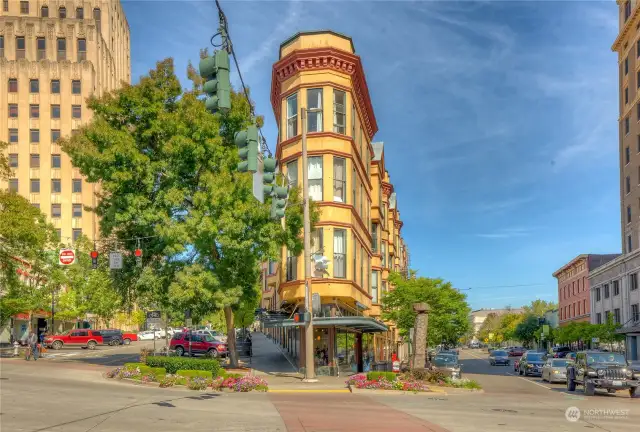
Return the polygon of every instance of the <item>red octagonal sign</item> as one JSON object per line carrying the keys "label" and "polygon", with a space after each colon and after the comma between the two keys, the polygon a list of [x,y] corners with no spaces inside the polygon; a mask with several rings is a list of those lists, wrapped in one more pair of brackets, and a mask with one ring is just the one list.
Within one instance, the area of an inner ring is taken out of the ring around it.
{"label": "red octagonal sign", "polygon": [[62,265],[70,265],[74,263],[75,261],[75,251],[72,249],[61,249],[59,253],[59,263]]}

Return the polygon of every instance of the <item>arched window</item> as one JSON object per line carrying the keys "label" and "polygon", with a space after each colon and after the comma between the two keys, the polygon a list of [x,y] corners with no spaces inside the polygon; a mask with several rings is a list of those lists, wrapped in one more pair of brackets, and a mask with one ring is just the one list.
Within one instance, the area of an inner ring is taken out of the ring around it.
{"label": "arched window", "polygon": [[42,6],[41,9],[41,17],[49,17],[49,10],[47,6]]}
{"label": "arched window", "polygon": [[60,7],[59,10],[59,18],[66,18],[66,8],[64,7]]}

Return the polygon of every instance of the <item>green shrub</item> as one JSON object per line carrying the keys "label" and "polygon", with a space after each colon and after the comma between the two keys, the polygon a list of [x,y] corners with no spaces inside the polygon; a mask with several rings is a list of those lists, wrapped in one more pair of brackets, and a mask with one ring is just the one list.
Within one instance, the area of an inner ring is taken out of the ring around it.
{"label": "green shrub", "polygon": [[146,365],[153,368],[165,368],[166,372],[170,374],[174,374],[179,370],[184,370],[207,371],[211,372],[213,377],[217,377],[220,373],[221,369],[219,362],[214,359],[201,359],[181,357],[149,356],[146,360]]}
{"label": "green shrub", "polygon": [[150,368],[152,373],[157,376],[160,377],[164,377],[167,373],[165,368],[161,367],[152,367],[154,368]]}
{"label": "green shrub", "polygon": [[175,373],[179,376],[190,378],[199,377],[208,379],[212,379],[212,372],[208,371],[194,370],[179,370]]}
{"label": "green shrub", "polygon": [[125,363],[124,368],[131,371],[137,369],[141,370],[140,371],[141,375],[145,375],[152,374],[154,373],[152,368],[142,363]]}
{"label": "green shrub", "polygon": [[228,373],[226,370],[222,369],[221,370],[218,376],[219,376],[226,379],[227,378],[241,379],[244,375],[239,373]]}
{"label": "green shrub", "polygon": [[367,380],[372,381],[377,381],[381,379],[379,378],[383,378],[388,381],[392,382],[396,380],[396,374],[392,372],[368,372],[367,375]]}

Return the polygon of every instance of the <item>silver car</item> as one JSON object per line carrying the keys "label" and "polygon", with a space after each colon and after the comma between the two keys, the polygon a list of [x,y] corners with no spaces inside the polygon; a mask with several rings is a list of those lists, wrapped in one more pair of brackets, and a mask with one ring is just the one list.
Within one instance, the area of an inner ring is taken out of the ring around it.
{"label": "silver car", "polygon": [[568,361],[567,359],[559,358],[550,358],[546,360],[546,361],[542,369],[542,380],[550,383],[559,382],[566,382],[566,368]]}

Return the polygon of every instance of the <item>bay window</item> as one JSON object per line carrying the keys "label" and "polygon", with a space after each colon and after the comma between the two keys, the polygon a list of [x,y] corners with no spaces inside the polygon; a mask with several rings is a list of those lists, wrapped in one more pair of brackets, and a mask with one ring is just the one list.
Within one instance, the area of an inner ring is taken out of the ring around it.
{"label": "bay window", "polygon": [[307,120],[307,132],[323,132],[323,120],[322,111],[323,107],[322,94],[322,89],[307,89],[307,104],[309,110]]}
{"label": "bay window", "polygon": [[346,278],[346,230],[342,229],[334,229],[333,255],[333,276],[336,278]]}
{"label": "bay window", "polygon": [[322,156],[308,157],[308,169],[309,191],[309,197],[315,201],[322,201],[323,197],[323,171]]}
{"label": "bay window", "polygon": [[292,95],[287,98],[287,139],[295,137],[298,133],[297,128],[298,110],[297,93]]}
{"label": "bay window", "polygon": [[339,157],[334,157],[333,160],[334,177],[333,194],[333,201],[342,203],[346,202],[346,159]]}

